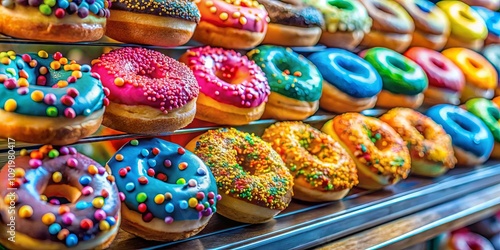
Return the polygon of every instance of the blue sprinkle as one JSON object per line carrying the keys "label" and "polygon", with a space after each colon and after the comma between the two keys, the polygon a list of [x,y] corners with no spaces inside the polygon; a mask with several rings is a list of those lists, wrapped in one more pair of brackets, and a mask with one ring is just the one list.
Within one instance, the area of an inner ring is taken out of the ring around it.
{"label": "blue sprinkle", "polygon": [[61,228],[60,224],[56,223],[54,223],[49,226],[49,232],[51,235],[55,235],[59,233],[59,231],[63,228]]}
{"label": "blue sprinkle", "polygon": [[148,165],[151,167],[155,167],[156,165],[156,160],[153,159],[149,159],[148,161]]}
{"label": "blue sprinkle", "polygon": [[132,182],[130,182],[125,185],[125,189],[130,192],[132,192],[135,188],[135,184]]}
{"label": "blue sprinkle", "polygon": [[217,209],[216,210],[216,206],[212,206],[211,209],[212,207],[212,212],[215,213],[216,213]]}
{"label": "blue sprinkle", "polygon": [[22,59],[18,59],[17,61],[16,59],[16,64],[18,68],[19,69],[23,69],[24,67],[24,61]]}
{"label": "blue sprinkle", "polygon": [[114,217],[110,216],[108,216],[105,220],[107,221],[110,226],[112,226],[116,224],[116,221]]}
{"label": "blue sprinkle", "polygon": [[76,209],[81,210],[83,210],[91,206],[92,206],[92,204],[88,202],[84,201],[80,201],[76,203]]}
{"label": "blue sprinkle", "polygon": [[187,209],[188,207],[188,205],[187,201],[183,200],[181,201],[180,201],[179,205],[181,209]]}
{"label": "blue sprinkle", "polygon": [[88,9],[89,6],[88,3],[87,3],[83,1],[82,2],[79,6],[79,8],[84,8]]}
{"label": "blue sprinkle", "polygon": [[149,155],[149,151],[146,149],[142,149],[141,152],[141,154],[143,157],[147,157]]}
{"label": "blue sprinkle", "polygon": [[87,186],[92,180],[93,179],[89,176],[82,176],[79,180],[80,184],[84,186]]}
{"label": "blue sprinkle", "polygon": [[67,9],[69,6],[69,1],[65,0],[59,0],[58,3],[59,7],[64,8],[62,9]]}
{"label": "blue sprinkle", "polygon": [[85,64],[83,65],[81,65],[80,71],[83,72],[90,72],[91,69],[89,65]]}
{"label": "blue sprinkle", "polygon": [[78,237],[74,234],[69,234],[66,239],[66,244],[68,247],[72,247],[78,244]]}
{"label": "blue sprinkle", "polygon": [[198,168],[197,170],[197,174],[202,176],[206,175],[206,171],[202,168]]}
{"label": "blue sprinkle", "polygon": [[90,109],[86,109],[83,111],[83,115],[86,116],[90,115],[92,112]]}
{"label": "blue sprinkle", "polygon": [[174,205],[172,203],[168,203],[167,205],[166,203],[165,210],[167,213],[172,213],[174,210]]}
{"label": "blue sprinkle", "polygon": [[92,235],[90,234],[84,234],[83,239],[83,241],[86,241],[92,239]]}

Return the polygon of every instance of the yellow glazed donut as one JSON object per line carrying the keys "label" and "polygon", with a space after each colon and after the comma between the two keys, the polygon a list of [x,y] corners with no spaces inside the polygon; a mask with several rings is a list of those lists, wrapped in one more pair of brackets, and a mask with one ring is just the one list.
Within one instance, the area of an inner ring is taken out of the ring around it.
{"label": "yellow glazed donut", "polygon": [[443,51],[442,54],[448,58],[461,69],[465,77],[466,83],[460,99],[462,103],[470,99],[477,97],[481,97],[489,99],[493,97],[495,89],[497,86],[498,76],[496,71],[492,65],[481,55],[471,50],[462,48],[451,48]]}
{"label": "yellow glazed donut", "polygon": [[406,179],[409,173],[411,165],[410,156],[406,144],[398,133],[391,127],[387,124],[373,117],[367,117],[357,113],[346,113],[336,117],[324,124],[322,131],[336,139],[350,154],[357,166],[358,171],[359,187],[367,189],[380,189],[386,186],[395,184],[401,180]]}
{"label": "yellow glazed donut", "polygon": [[301,122],[279,122],[266,129],[262,137],[263,140],[269,143],[281,157],[291,172],[294,177],[294,197],[301,200],[314,202],[338,200],[344,197],[354,185],[358,184],[356,165],[350,156],[342,146],[328,135],[308,125]]}
{"label": "yellow glazed donut", "polygon": [[436,5],[443,10],[449,19],[451,27],[451,33],[447,43],[444,48],[461,47],[477,50],[481,49],[488,34],[488,31],[485,23],[481,17],[468,5],[460,1],[440,1]]}

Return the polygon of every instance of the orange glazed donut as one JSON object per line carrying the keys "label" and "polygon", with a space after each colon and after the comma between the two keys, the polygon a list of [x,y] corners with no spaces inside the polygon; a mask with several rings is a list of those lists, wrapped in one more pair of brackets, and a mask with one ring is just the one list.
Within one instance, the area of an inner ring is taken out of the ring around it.
{"label": "orange glazed donut", "polygon": [[394,108],[379,118],[381,121],[385,122],[394,128],[399,135],[407,142],[411,157],[411,172],[423,176],[436,177],[442,175],[449,169],[454,168],[456,161],[450,136],[445,132],[443,128],[428,117],[414,110],[406,108]]}
{"label": "orange glazed donut", "polygon": [[424,0],[395,0],[400,3],[411,16],[415,25],[415,29],[410,47],[422,47],[434,50],[441,50],[447,42],[450,31],[450,24],[448,18],[443,11],[430,1]]}
{"label": "orange glazed donut", "polygon": [[357,113],[346,113],[336,117],[324,124],[322,131],[328,134],[341,143],[341,144],[350,154],[357,166],[359,182],[358,186],[367,189],[380,189],[386,186],[395,184],[402,179],[406,179],[410,171],[411,164],[410,159],[410,155],[406,144],[393,128],[387,124],[373,117],[367,117]]}
{"label": "orange glazed donut", "polygon": [[263,40],[267,31],[269,19],[268,14],[263,5],[254,0],[195,0],[201,14],[201,19],[199,24],[196,28],[193,38],[198,41],[205,44],[218,47],[222,47],[232,49],[248,49],[259,45]]}
{"label": "orange glazed donut", "polygon": [[217,212],[230,219],[245,223],[263,223],[268,221],[287,207],[292,198],[293,190],[293,177],[280,157],[269,144],[252,134],[241,132],[233,128],[223,128],[215,130],[211,130],[189,142],[186,148],[199,156],[212,171],[222,198],[217,205]]}
{"label": "orange glazed donut", "polygon": [[301,122],[279,122],[266,129],[262,137],[266,141],[278,152],[294,177],[294,197],[301,200],[314,202],[323,201],[329,201],[342,199],[349,191],[354,186],[358,183],[356,165],[350,156],[340,144],[334,140],[328,135],[308,125]]}
{"label": "orange glazed donut", "polygon": [[493,97],[496,87],[497,87],[498,77],[496,70],[483,56],[471,50],[463,48],[451,48],[443,51],[442,54],[448,58],[461,69],[465,77],[466,83],[462,92],[461,99],[460,97],[461,102],[465,102],[470,99],[477,97],[481,97],[489,99]]}
{"label": "orange glazed donut", "polygon": [[369,33],[365,35],[359,47],[367,48],[378,47],[385,47],[401,53],[405,51],[410,45],[415,27],[411,17],[405,9],[401,5],[394,1],[390,0],[360,0],[367,10],[369,15],[373,20],[373,24]]}

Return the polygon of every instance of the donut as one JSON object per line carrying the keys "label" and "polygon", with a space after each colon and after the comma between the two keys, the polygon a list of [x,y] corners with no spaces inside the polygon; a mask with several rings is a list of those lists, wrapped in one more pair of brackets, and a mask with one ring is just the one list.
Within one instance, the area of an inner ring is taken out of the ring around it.
{"label": "donut", "polygon": [[[495,70],[499,76],[500,72],[500,44],[490,44],[483,49],[482,53],[483,57],[487,59],[495,69]],[[497,85],[495,89],[495,95],[498,96],[500,95],[500,78],[498,78]]]}
{"label": "donut", "polygon": [[404,53],[404,56],[412,60],[422,68],[428,79],[429,86],[424,92],[424,103],[427,105],[432,105],[446,103],[457,105],[460,103],[460,96],[465,84],[465,78],[461,70],[449,59],[438,52],[428,49],[420,47],[413,47]]}
{"label": "donut", "polygon": [[395,108],[390,110],[378,119],[388,124],[401,136],[408,146],[411,158],[411,172],[418,175],[432,177],[440,176],[450,169],[454,168],[456,161],[450,136],[445,132],[443,128],[428,117],[414,110],[406,108]]}
{"label": "donut", "polygon": [[188,42],[192,36],[196,26],[200,20],[200,13],[195,4],[188,0],[148,0],[144,1],[134,0],[112,0],[111,13],[107,23],[106,35],[112,38],[125,43],[133,43],[172,47],[182,45]]}
{"label": "donut", "polygon": [[265,104],[270,93],[270,89],[264,74],[260,68],[252,61],[238,53],[231,50],[226,50],[219,48],[212,48],[207,46],[189,50],[181,56],[180,61],[184,63],[192,70],[200,88],[200,93],[197,104],[196,118],[205,121],[212,122],[217,124],[236,125],[243,125],[260,118],[264,112]]}
{"label": "donut", "polygon": [[319,42],[329,47],[338,47],[350,50],[354,50],[359,45],[366,33],[368,33],[372,25],[372,21],[363,5],[356,1],[342,0],[332,0],[328,1],[316,0],[302,0],[306,3],[315,7],[321,11],[325,19],[326,25]]}
{"label": "donut", "polygon": [[60,145],[73,143],[97,131],[101,123],[105,108],[109,103],[107,97],[109,90],[102,85],[98,75],[90,71],[90,65],[81,65],[65,57],[59,52],[50,55],[45,51],[41,50],[37,53],[16,54],[14,51],[0,52],[0,83],[4,84],[0,86],[0,118],[2,122],[2,129],[0,129],[0,138],[8,138],[31,143],[48,143]]}
{"label": "donut", "polygon": [[484,7],[490,10],[496,11],[499,10],[500,6],[500,0],[461,0],[465,3],[471,6],[479,6]]}
{"label": "donut", "polygon": [[485,46],[491,44],[496,44],[500,43],[500,13],[490,10],[484,7],[472,7],[479,15],[482,18],[486,25],[488,32],[488,34],[484,44]]}
{"label": "donut", "polygon": [[414,21],[415,27],[410,47],[422,47],[434,50],[441,50],[445,45],[448,39],[450,32],[450,24],[448,18],[445,13],[431,2],[426,0],[396,0],[410,15]]}
{"label": "donut", "polygon": [[198,7],[201,14],[200,24],[196,27],[193,38],[197,41],[207,45],[232,49],[247,49],[252,48],[261,43],[265,36],[270,19],[263,5],[254,0],[194,0]]}
{"label": "donut", "polygon": [[294,177],[294,198],[301,200],[312,202],[339,200],[346,196],[350,189],[354,186],[358,184],[356,165],[345,149],[328,135],[323,133],[307,124],[297,122],[280,122],[272,125],[265,130],[263,134],[262,139],[270,144],[277,153],[279,154]]}
{"label": "donut", "polygon": [[249,58],[259,65],[267,78],[271,92],[265,107],[263,118],[272,118],[280,120],[302,120],[314,114],[318,109],[322,86],[322,77],[318,70],[311,62],[301,55],[294,52],[289,48],[268,45],[264,45],[258,47],[247,54]]}
{"label": "donut", "polygon": [[451,136],[454,150],[455,157],[457,158],[457,165],[466,166],[476,166],[485,162],[489,157],[493,149],[494,143],[493,135],[481,120],[469,112],[465,110],[455,106],[447,104],[441,104],[432,107],[427,110],[426,115],[442,126],[446,133]]}
{"label": "donut", "polygon": [[422,104],[424,97],[423,92],[428,88],[428,80],[423,70],[419,65],[402,55],[392,50],[378,47],[370,49],[362,53],[362,57],[372,65],[381,76],[383,85],[382,90],[378,96],[376,106],[386,108],[400,107],[417,108]]}
{"label": "donut", "polygon": [[268,13],[270,20],[266,34],[262,43],[267,44],[285,46],[312,46],[317,44],[321,36],[324,25],[324,20],[320,11],[313,7],[305,5],[302,1],[286,0],[259,0],[258,2],[263,5]]}
{"label": "donut", "polygon": [[382,88],[382,81],[380,76],[373,66],[358,56],[346,50],[332,48],[312,54],[308,58],[318,69],[323,76],[322,93],[320,100],[320,107],[328,111],[337,113],[352,112],[358,112],[374,107],[377,100],[377,96],[380,92]]}
{"label": "donut", "polygon": [[482,236],[478,234],[466,231],[461,232],[452,233],[448,240],[446,244],[442,249],[447,250],[461,250],[472,249],[491,250],[495,249],[491,243],[491,242]]}
{"label": "donut", "polygon": [[357,165],[359,183],[357,187],[376,190],[398,183],[402,179],[406,179],[410,171],[411,164],[409,151],[400,135],[391,127],[387,124],[373,117],[367,117],[357,113],[344,113],[325,123],[322,130],[340,143],[349,153]]}
{"label": "donut", "polygon": [[207,166],[195,155],[176,144],[156,138],[148,139],[132,140],[116,152],[106,165],[107,169],[116,176],[116,184],[118,188],[124,195],[122,210],[123,222],[121,228],[144,239],[160,241],[173,241],[191,237],[202,230],[216,211],[217,202],[222,198],[218,195],[215,180]]}
{"label": "donut", "polygon": [[1,183],[0,188],[0,195],[4,202],[0,202],[0,243],[10,249],[103,249],[109,246],[118,232],[121,219],[120,213],[121,195],[117,189],[113,176],[108,174],[103,167],[91,159],[77,152],[75,148],[65,146],[58,148],[47,145],[28,153],[24,150],[21,155],[10,160],[0,172]]}
{"label": "donut", "polygon": [[360,44],[361,48],[384,47],[403,53],[410,45],[415,26],[410,15],[408,13],[399,3],[391,0],[360,0],[367,10],[369,15],[373,20],[373,25],[370,32],[366,34]]}
{"label": "donut", "polygon": [[482,98],[475,98],[471,99],[464,104],[464,108],[471,113],[481,119],[483,123],[487,126],[493,136],[494,140],[494,147],[490,157],[496,158],[500,158],[500,126],[499,122],[500,118],[500,108],[496,105],[490,100]]}
{"label": "donut", "polygon": [[217,212],[227,218],[244,223],[263,223],[268,221],[287,207],[291,200],[293,192],[293,177],[278,153],[266,142],[252,134],[239,131],[233,128],[221,128],[216,130],[210,130],[189,142],[186,147],[201,158],[214,174],[218,189],[223,199],[217,205]]}
{"label": "donut", "polygon": [[465,84],[460,98],[461,102],[465,102],[470,99],[477,97],[481,97],[491,99],[493,96],[498,83],[498,75],[494,67],[481,55],[471,50],[463,48],[452,48],[442,51],[442,54],[453,62],[457,66],[458,66],[463,73],[465,78]]}
{"label": "donut", "polygon": [[448,18],[450,23],[451,31],[449,38],[444,48],[452,48],[457,47],[466,48],[474,50],[480,50],[483,46],[484,42],[488,35],[488,31],[485,23],[476,11],[466,4],[460,1],[440,1],[436,5],[444,11]]}
{"label": "donut", "polygon": [[102,125],[121,131],[131,133],[154,134],[179,129],[189,124],[194,118],[196,111],[196,102],[199,92],[199,87],[191,70],[183,64],[158,52],[149,49],[125,47],[106,53],[92,61],[92,71],[100,75],[104,86],[110,89],[110,104],[106,110]]}
{"label": "donut", "polygon": [[111,4],[111,0],[104,0],[84,1],[80,0],[74,1],[63,0],[46,2],[41,0],[21,1],[3,1],[0,5],[0,33],[17,38],[58,42],[72,42],[95,41],[100,39],[104,35],[106,27],[106,19],[110,17],[110,13],[108,8]]}

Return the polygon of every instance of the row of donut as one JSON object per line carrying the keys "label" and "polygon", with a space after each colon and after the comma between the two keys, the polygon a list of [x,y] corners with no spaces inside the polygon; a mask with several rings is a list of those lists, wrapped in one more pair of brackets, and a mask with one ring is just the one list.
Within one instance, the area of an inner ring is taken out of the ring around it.
{"label": "row of donut", "polygon": [[485,44],[500,43],[500,30],[498,26],[500,14],[493,10],[498,10],[500,0],[491,0],[439,1],[436,8],[433,2],[425,0],[336,0],[332,1],[316,0],[279,1],[271,0],[197,0],[193,2],[187,0],[163,1],[149,0],[145,1],[131,0],[89,0],[15,1],[2,1],[0,8],[0,16],[7,16],[0,19],[0,32],[15,37],[27,39],[70,42],[99,40],[104,34],[122,42],[172,47],[184,44],[192,38],[207,45],[235,49],[246,49],[255,47],[261,43],[285,46],[312,46],[319,42],[328,46],[345,48],[351,50],[357,47],[387,47],[403,53],[408,47],[424,47],[436,50],[453,47],[463,47],[478,50]]}
{"label": "row of donut", "polygon": [[[425,115],[408,108],[394,108],[378,118],[367,117],[357,113],[344,113],[325,123],[321,131],[299,121],[279,122],[268,127],[260,137],[231,128],[211,130],[195,138],[184,147],[158,138],[131,140],[121,147],[107,162],[106,167],[79,153],[72,147],[55,147],[47,145],[30,152],[22,150],[19,157],[8,162],[0,172],[0,195],[4,202],[0,202],[0,228],[4,227],[0,243],[10,249],[33,249],[42,244],[52,249],[66,248],[91,249],[109,246],[120,228],[145,239],[163,241],[184,239],[201,232],[215,212],[233,220],[246,223],[265,223],[287,208],[292,198],[313,202],[340,200],[355,186],[370,189],[380,189],[406,179],[409,173],[432,177],[442,175],[456,164],[475,167],[489,158],[493,148],[492,130],[498,144],[500,129],[497,120],[500,115],[500,107],[485,98],[474,98],[463,105],[467,110],[448,104],[441,104],[430,108]],[[496,143],[495,157],[499,156],[499,149]]]}
{"label": "row of donut", "polygon": [[231,50],[207,47],[201,47],[188,50],[180,59],[182,63],[153,50],[127,47],[111,51],[92,61],[92,65],[81,65],[68,59],[58,52],[51,54],[41,50],[37,53],[17,54],[13,51],[0,52],[0,114],[4,127],[0,132],[0,137],[33,143],[70,144],[95,132],[101,124],[117,130],[130,133],[157,134],[182,128],[190,124],[194,117],[205,122],[226,125],[243,125],[262,117],[283,120],[302,120],[314,114],[320,106],[325,110],[338,113],[357,112],[377,106],[384,108],[401,107],[418,108],[424,100],[428,104],[448,103],[457,104],[475,97],[492,98],[498,85],[497,71],[500,67],[500,45],[489,45],[484,52],[487,59],[474,51],[462,48],[450,48],[441,53],[423,48],[412,48],[403,55],[386,48],[373,48],[361,52],[359,56],[342,49],[330,49],[310,55],[308,59],[287,48],[265,45],[250,51],[248,57]]}

